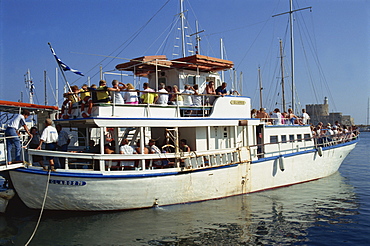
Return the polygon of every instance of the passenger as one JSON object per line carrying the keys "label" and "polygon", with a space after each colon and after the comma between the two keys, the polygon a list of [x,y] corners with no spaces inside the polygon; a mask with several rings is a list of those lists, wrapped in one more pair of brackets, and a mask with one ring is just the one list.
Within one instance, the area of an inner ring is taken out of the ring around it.
{"label": "passenger", "polygon": [[[110,88],[106,86],[106,81],[104,80],[100,80],[99,83],[99,87],[95,89],[93,94],[89,97],[85,97],[83,101],[82,100],[81,111],[81,116],[85,118],[89,117],[91,114],[93,103],[94,102],[100,103],[109,102],[110,100],[109,91],[120,91],[120,89],[118,88]],[[85,106],[86,102],[88,105],[88,109],[86,113],[85,109]],[[89,90],[93,90],[92,86]],[[96,95],[96,101],[95,98],[94,98]]]}
{"label": "passenger", "polygon": [[[167,92],[167,93],[171,93],[172,91],[172,87],[168,85],[168,86],[165,87],[165,88]],[[171,101],[172,94],[168,94],[168,104],[171,105],[172,105],[170,99]]]}
{"label": "passenger", "polygon": [[93,140],[89,140],[89,144],[84,152],[87,153],[100,153],[100,145],[95,145],[95,141]]}
{"label": "passenger", "polygon": [[287,116],[288,114],[285,110],[282,114],[282,122],[284,125],[288,123],[288,120]]}
{"label": "passenger", "polygon": [[183,97],[183,105],[190,106],[193,104],[192,100],[192,96],[194,93],[194,91],[192,90],[190,85],[186,84],[184,87],[184,90],[182,91]]}
{"label": "passenger", "polygon": [[260,118],[260,119],[265,121],[267,122],[269,118],[270,118],[268,114],[266,113],[264,108],[260,108],[260,109],[257,113],[256,118]]}
{"label": "passenger", "polygon": [[287,117],[289,121],[288,123],[292,125],[296,124],[298,119],[298,117],[294,114],[293,113],[292,109],[290,108],[289,107]]}
{"label": "passenger", "polygon": [[[130,155],[134,154],[134,149],[132,147],[128,145],[129,141],[127,139],[123,139],[121,142],[120,150],[120,154],[123,154]],[[129,166],[130,167],[134,167],[135,161],[121,161],[120,163],[121,167]]]}
{"label": "passenger", "polygon": [[73,104],[78,102],[81,100],[79,94],[80,91],[77,85],[75,85],[70,87],[71,91],[63,94],[63,95],[65,98],[65,99],[62,105],[61,111],[60,118],[67,119],[69,119],[71,115],[72,111],[72,108]]}
{"label": "passenger", "polygon": [[142,103],[147,104],[154,104],[158,98],[158,94],[156,94],[154,90],[149,87],[149,83],[145,82],[143,85],[144,90],[145,92],[141,95]]}
{"label": "passenger", "polygon": [[179,86],[175,85],[172,87],[172,91],[173,93],[170,100],[171,101],[173,105],[177,105],[182,106],[183,104],[183,97],[180,93],[178,89],[178,87]]}
{"label": "passenger", "polygon": [[215,101],[216,92],[215,87],[215,83],[213,81],[209,81],[209,82],[205,89],[205,93],[207,94],[206,103],[206,104],[211,105],[213,105],[214,99]]}
{"label": "passenger", "polygon": [[199,92],[199,87],[196,83],[192,88],[192,89],[194,93],[192,97],[193,105],[194,106],[202,106],[202,97]]}
{"label": "passenger", "polygon": [[[44,144],[45,142],[45,150],[48,150],[55,151],[57,146],[58,137],[58,133],[55,127],[52,126],[53,121],[49,118],[45,119],[45,124],[46,128],[44,129],[40,139],[39,145],[36,149],[41,150],[43,142]],[[53,157],[46,157],[49,161],[50,169],[51,171],[55,171]],[[48,170],[47,169],[40,161],[40,163],[44,170]]]}
{"label": "passenger", "polygon": [[226,89],[227,85],[226,81],[225,83],[224,81],[221,86],[219,86],[216,90],[216,94],[222,96],[228,95],[228,93]]}
{"label": "passenger", "polygon": [[181,139],[180,142],[180,151],[185,152],[190,152],[191,150],[189,146],[187,144],[187,140],[185,139]]}
{"label": "passenger", "polygon": [[256,118],[257,112],[257,110],[256,109],[252,109],[251,112],[251,118]]}
{"label": "passenger", "polygon": [[138,104],[138,96],[137,92],[134,87],[131,83],[127,83],[127,87],[123,97],[126,104]]}
{"label": "passenger", "polygon": [[162,105],[164,106],[168,105],[168,101],[169,99],[167,90],[164,88],[166,87],[164,83],[160,83],[159,87],[161,88],[157,91],[159,92],[158,94],[158,98],[156,102],[156,104]]}
{"label": "passenger", "polygon": [[[149,142],[149,150],[150,154],[161,154],[161,152],[159,148],[154,144],[156,144],[156,140],[152,139],[150,139]],[[154,167],[158,167],[159,166],[163,168],[162,163],[162,161],[160,160],[153,160],[153,165]]]}
{"label": "passenger", "polygon": [[113,80],[112,83],[112,88],[117,89],[119,90],[117,91],[111,91],[112,95],[112,99],[113,103],[118,104],[123,104],[125,103],[121,93],[119,92],[122,91],[127,87],[124,83],[120,82],[117,80]]}
{"label": "passenger", "polygon": [[115,152],[111,147],[109,144],[105,144],[104,147],[104,154],[115,154]]}
{"label": "passenger", "polygon": [[82,102],[84,101],[86,97],[91,97],[90,91],[87,84],[83,84],[81,88],[79,93],[81,101]]}
{"label": "passenger", "polygon": [[7,158],[8,164],[12,164],[12,154],[11,156],[13,146],[14,144],[15,150],[15,161],[18,161],[17,162],[21,161],[21,144],[18,132],[21,127],[23,127],[29,136],[30,137],[32,137],[32,134],[30,133],[26,124],[26,119],[29,117],[30,113],[28,110],[23,110],[22,113],[14,117],[12,121],[8,124],[8,126],[5,131],[5,136],[10,138],[6,138],[7,152]]}
{"label": "passenger", "polygon": [[120,91],[120,89],[118,88],[111,88],[106,85],[106,81],[104,80],[100,80],[99,85],[99,86],[96,90],[97,101],[95,102],[100,103],[105,103],[110,102],[110,98],[109,93],[111,91]]}
{"label": "passenger", "polygon": [[[62,131],[62,126],[59,124],[57,124],[56,127],[58,134],[57,145],[56,150],[66,152],[68,151],[68,146],[70,142],[70,138],[67,132],[63,130]],[[60,167],[64,169],[65,167],[65,159],[64,157],[60,157],[58,158],[60,166]]]}
{"label": "passenger", "polygon": [[[136,147],[137,146],[135,150],[137,154],[141,154],[142,152],[141,153],[140,141],[137,141],[136,143]],[[145,154],[149,154],[149,150],[148,148],[144,146],[143,151],[144,149],[143,153]]]}
{"label": "passenger", "polygon": [[272,121],[273,119],[273,124],[276,125],[281,125],[282,123],[282,116],[279,109],[277,108],[275,108],[275,109],[271,115]]}
{"label": "passenger", "polygon": [[[30,141],[28,147],[30,149],[37,149],[38,146],[40,141],[40,135],[38,131],[37,127],[31,127],[30,132],[33,138],[29,137],[28,141]],[[34,155],[32,157],[32,161],[33,163],[42,161],[43,159],[43,157]]]}
{"label": "passenger", "polygon": [[161,152],[159,148],[154,144],[156,144],[156,140],[152,139],[149,140],[150,153],[153,154],[161,154]]}
{"label": "passenger", "polygon": [[309,121],[310,117],[306,111],[306,109],[302,109],[302,124],[304,125],[308,124],[308,119]]}

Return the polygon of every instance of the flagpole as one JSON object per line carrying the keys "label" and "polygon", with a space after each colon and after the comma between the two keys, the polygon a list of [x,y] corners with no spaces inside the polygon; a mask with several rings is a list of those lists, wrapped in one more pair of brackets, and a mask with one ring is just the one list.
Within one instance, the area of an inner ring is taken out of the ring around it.
{"label": "flagpole", "polygon": [[60,70],[64,80],[67,86],[69,92],[72,92],[72,90],[70,86],[69,82],[68,82],[63,69],[62,68],[58,60],[52,47],[49,41],[48,44],[50,48],[52,53],[53,53],[54,57],[55,58],[58,65],[59,69]]}

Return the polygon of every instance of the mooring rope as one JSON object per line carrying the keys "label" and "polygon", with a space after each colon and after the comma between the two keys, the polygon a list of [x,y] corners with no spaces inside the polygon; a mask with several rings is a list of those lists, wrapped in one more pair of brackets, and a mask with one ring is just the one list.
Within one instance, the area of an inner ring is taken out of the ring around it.
{"label": "mooring rope", "polygon": [[44,197],[40,213],[37,223],[33,232],[31,236],[25,245],[25,246],[29,245],[29,244],[33,238],[36,233],[37,230],[40,223],[41,219],[44,209],[45,204],[48,191],[49,182],[50,178],[51,170],[49,170],[48,173],[46,188]]}

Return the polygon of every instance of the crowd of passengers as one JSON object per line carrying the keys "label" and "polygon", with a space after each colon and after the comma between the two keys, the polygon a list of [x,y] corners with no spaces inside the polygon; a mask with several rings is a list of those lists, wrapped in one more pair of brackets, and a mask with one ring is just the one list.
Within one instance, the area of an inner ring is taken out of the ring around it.
{"label": "crowd of passengers", "polygon": [[267,113],[264,108],[259,109],[261,110],[252,109],[251,114],[251,118],[259,118],[265,122],[270,125],[310,125],[312,133],[314,139],[317,144],[336,143],[341,143],[349,141],[357,138],[359,132],[356,126],[351,126],[341,125],[337,120],[332,127],[330,122],[325,125],[320,121],[316,126],[311,123],[309,123],[310,117],[304,108],[302,109],[302,113],[299,117],[294,114],[290,107],[287,112],[280,113],[280,109],[275,108],[273,112]]}
{"label": "crowd of passengers", "polygon": [[264,121],[268,123],[266,124],[273,125],[304,125],[308,124],[310,117],[307,113],[305,109],[302,109],[302,113],[300,117],[296,116],[291,108],[288,109],[288,112],[285,112],[281,113],[279,108],[275,108],[273,112],[267,113],[264,108],[260,108],[260,110],[252,109],[251,112],[251,118],[259,118]]}
{"label": "crowd of passengers", "polygon": [[[129,139],[123,139],[119,146],[119,152],[117,153],[115,149],[116,145],[115,141],[108,137],[104,146],[104,154],[120,154],[124,155],[141,154],[152,154],[165,155],[165,153],[172,153],[176,150],[173,145],[164,142],[163,146],[157,146],[157,140],[151,138],[148,142],[148,144],[141,148],[140,141],[137,141],[135,146],[129,146]],[[151,164],[149,159],[147,162],[147,165],[152,167],[159,168],[169,167],[173,166],[169,159],[162,159],[160,160],[152,160]],[[126,168],[131,169],[139,166],[139,161],[131,160],[127,160],[123,161],[118,161],[112,165],[122,167],[122,169]],[[89,147],[83,152],[90,153],[100,153],[100,145],[95,145],[94,140],[89,140]],[[179,152],[190,152],[191,150],[187,143],[187,139],[181,139],[179,145]],[[113,164],[108,162],[110,161],[106,161],[106,167]]]}
{"label": "crowd of passengers", "polygon": [[77,85],[71,86],[71,90],[63,95],[65,99],[63,103],[60,118],[68,119],[71,115],[72,109],[72,105],[76,103],[81,104],[81,115],[84,117],[89,117],[92,110],[93,103],[107,103],[112,102],[116,104],[149,104],[168,105],[191,106],[195,106],[212,105],[217,96],[221,96],[228,95],[229,93],[226,88],[228,84],[224,82],[219,87],[215,88],[214,82],[210,81],[203,92],[199,91],[199,86],[196,84],[192,86],[186,84],[181,92],[177,85],[170,86],[163,83],[160,83],[157,91],[149,87],[149,83],[143,83],[143,90],[139,91],[130,83],[125,84],[116,80],[112,80],[112,87],[108,87],[106,80],[101,80],[98,87],[94,84],[89,87],[85,83],[80,89]]}
{"label": "crowd of passengers", "polygon": [[355,126],[351,126],[341,125],[337,120],[333,126],[332,127],[331,123],[327,123],[325,126],[322,122],[319,122],[316,126],[312,125],[309,127],[311,127],[312,135],[315,141],[318,145],[322,145],[334,143],[341,143],[348,142],[357,138],[359,134],[359,129]]}

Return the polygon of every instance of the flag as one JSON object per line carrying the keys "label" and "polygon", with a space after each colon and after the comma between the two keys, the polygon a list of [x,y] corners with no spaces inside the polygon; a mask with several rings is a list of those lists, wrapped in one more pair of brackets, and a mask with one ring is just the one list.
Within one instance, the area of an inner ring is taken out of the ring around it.
{"label": "flag", "polygon": [[52,53],[57,61],[58,65],[64,70],[62,71],[70,71],[81,76],[83,76],[85,75],[81,72],[75,69],[73,69],[68,66],[59,59],[56,54],[54,50],[51,46],[49,42],[49,44],[50,48]]}

